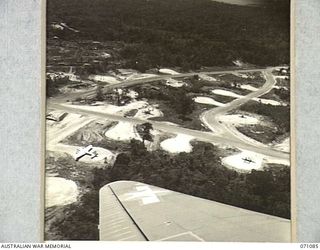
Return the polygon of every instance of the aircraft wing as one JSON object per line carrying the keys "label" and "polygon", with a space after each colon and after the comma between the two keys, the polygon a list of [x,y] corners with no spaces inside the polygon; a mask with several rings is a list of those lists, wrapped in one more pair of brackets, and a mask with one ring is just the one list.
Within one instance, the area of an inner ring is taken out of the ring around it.
{"label": "aircraft wing", "polygon": [[100,216],[99,220],[100,240],[107,241],[190,241],[239,242],[290,242],[291,236],[291,225],[290,220],[255,212],[184,194],[137,182],[129,181],[118,181],[106,185],[100,189]]}
{"label": "aircraft wing", "polygon": [[93,152],[91,152],[92,148],[89,148],[89,149],[86,147],[87,148],[77,149],[75,157],[77,159],[79,159],[86,155],[92,156],[93,154]]}
{"label": "aircraft wing", "polygon": [[86,152],[82,150],[78,150],[80,151],[76,152],[75,157],[75,159],[79,159],[88,154],[86,153],[88,152]]}

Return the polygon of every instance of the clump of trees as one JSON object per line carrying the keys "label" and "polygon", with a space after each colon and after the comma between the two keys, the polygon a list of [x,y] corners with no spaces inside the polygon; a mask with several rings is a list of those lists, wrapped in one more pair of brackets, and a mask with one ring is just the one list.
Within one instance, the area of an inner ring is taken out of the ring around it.
{"label": "clump of trees", "polygon": [[290,91],[287,90],[283,88],[278,88],[280,89],[274,89],[274,93],[279,96],[281,100],[283,100],[287,102],[290,102]]}
{"label": "clump of trees", "polygon": [[191,96],[188,95],[189,92],[187,87],[175,88],[171,87],[147,88],[143,86],[141,87],[139,86],[134,89],[139,93],[139,98],[144,98],[165,101],[168,106],[179,116],[183,118],[192,112],[195,108],[194,102]]}
{"label": "clump of trees", "polygon": [[105,96],[103,92],[103,88],[102,86],[98,86],[96,90],[96,93],[95,100],[99,101],[103,101],[105,100]]}
{"label": "clump of trees", "polygon": [[187,88],[188,88],[189,92],[196,93],[202,93],[205,91],[203,90],[205,86],[211,86],[210,84],[208,85],[205,81],[198,79],[200,78],[196,75],[192,78],[188,78],[189,84]]}
{"label": "clump of trees", "polygon": [[56,95],[60,93],[60,92],[59,88],[64,85],[65,85],[69,82],[69,78],[67,77],[59,77],[51,78],[48,74],[46,77],[46,95],[47,97],[51,97]]}
{"label": "clump of trees", "polygon": [[188,94],[188,93],[186,89],[182,87],[172,92],[172,93],[169,97],[170,102],[170,106],[179,114],[183,117],[182,118],[189,114],[194,110],[195,106],[194,107],[194,102],[190,96],[186,94]]}
{"label": "clump of trees", "polygon": [[141,137],[142,137],[143,143],[144,145],[145,141],[149,141],[152,142],[153,140],[153,138],[151,132],[153,129],[153,127],[151,123],[147,122],[142,124],[137,125],[137,130]]}
{"label": "clump of trees", "polygon": [[98,228],[99,220],[99,189],[91,189],[90,191],[84,194],[79,202],[68,205],[65,209],[64,220],[58,220],[50,226],[55,229],[57,234],[59,234],[59,240],[99,240],[99,232]]}
{"label": "clump of trees", "polygon": [[279,134],[284,134],[290,132],[290,106],[276,106],[268,104],[264,104],[253,101],[250,101],[242,106],[241,105],[241,110],[269,117],[277,126],[278,135]]}
{"label": "clump of trees", "polygon": [[130,102],[132,100],[131,99],[127,94],[126,96],[127,90],[128,89],[113,89],[113,91],[111,91],[112,89],[107,90],[102,86],[98,86],[95,91],[95,95],[88,101],[94,102],[95,101],[106,101],[110,102],[115,105],[120,106],[122,106]]}

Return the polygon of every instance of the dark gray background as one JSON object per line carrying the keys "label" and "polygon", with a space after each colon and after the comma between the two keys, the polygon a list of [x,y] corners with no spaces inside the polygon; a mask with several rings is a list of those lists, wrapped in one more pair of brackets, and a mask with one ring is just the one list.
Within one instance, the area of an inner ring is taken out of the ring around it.
{"label": "dark gray background", "polygon": [[[0,146],[0,242],[35,242],[41,240],[41,206],[40,187],[42,171],[41,166],[41,73],[41,4],[41,0],[0,0],[0,123]],[[320,187],[319,183],[320,173],[320,141],[320,133],[319,129],[320,119],[320,80],[320,0],[296,0],[296,88],[297,170],[297,220],[298,240],[302,242],[320,242]]]}

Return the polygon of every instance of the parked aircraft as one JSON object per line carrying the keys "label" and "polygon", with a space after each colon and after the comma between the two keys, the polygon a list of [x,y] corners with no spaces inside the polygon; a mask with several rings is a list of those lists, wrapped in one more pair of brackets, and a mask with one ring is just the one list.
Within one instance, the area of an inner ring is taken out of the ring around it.
{"label": "parked aircraft", "polygon": [[91,158],[92,159],[96,157],[98,156],[96,155],[98,155],[96,151],[92,151],[94,146],[90,145],[89,146],[81,148],[77,150],[75,156],[75,160],[77,161],[86,155],[90,156]]}
{"label": "parked aircraft", "polygon": [[243,158],[242,159],[247,163],[254,163],[254,162],[251,158],[247,157]]}

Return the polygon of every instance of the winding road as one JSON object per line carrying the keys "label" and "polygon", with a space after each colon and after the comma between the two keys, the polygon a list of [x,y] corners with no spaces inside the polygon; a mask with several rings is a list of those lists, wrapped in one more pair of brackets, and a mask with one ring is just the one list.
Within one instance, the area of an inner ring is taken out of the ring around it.
{"label": "winding road", "polygon": [[236,129],[234,125],[223,123],[221,122],[220,117],[228,112],[237,108],[249,101],[253,99],[261,96],[265,94],[271,90],[275,86],[276,82],[271,69],[267,69],[265,70],[261,70],[266,80],[265,84],[260,88],[258,90],[254,91],[247,95],[230,102],[223,106],[214,108],[207,111],[202,114],[200,118],[203,123],[211,130],[215,133],[227,138],[236,138],[241,141],[245,143],[250,144],[257,147],[268,147],[268,146],[256,141],[253,139],[244,135]]}
{"label": "winding road", "polygon": [[[249,72],[263,72],[267,82],[259,89],[241,98],[235,100],[222,107],[216,107],[204,113],[201,117],[202,120],[213,132],[206,132],[184,128],[179,126],[176,126],[163,122],[148,120],[154,128],[171,133],[179,134],[178,133],[189,135],[200,141],[208,142],[216,144],[221,144],[255,152],[261,154],[268,156],[286,160],[289,159],[289,153],[273,149],[263,144],[258,143],[243,136],[239,136],[238,131],[234,128],[219,122],[219,116],[224,114],[229,111],[236,108],[254,98],[263,95],[272,89],[276,81],[271,73],[274,68],[268,68],[264,69],[257,69],[235,70],[220,71],[200,72],[189,73],[173,75],[166,75],[132,80],[106,86],[103,91],[108,91],[112,88],[125,87],[141,84],[154,81],[163,80],[171,78],[181,78],[191,76],[198,74],[206,74],[210,75],[240,72],[244,73]],[[146,123],[146,120],[131,117],[127,118],[120,115],[107,113],[99,111],[94,111],[81,108],[81,106],[72,106],[67,104],[66,100],[77,96],[85,97],[89,97],[95,94],[96,90],[85,91],[87,92],[74,93],[71,98],[70,95],[63,97],[49,99],[47,103],[48,108],[62,110],[67,112],[90,116],[116,121],[124,121],[136,124]]]}

